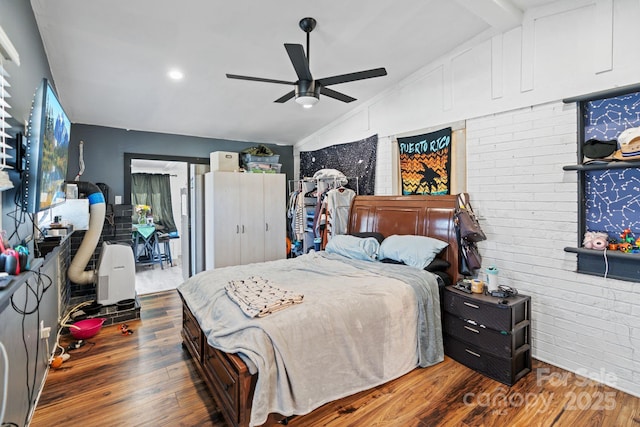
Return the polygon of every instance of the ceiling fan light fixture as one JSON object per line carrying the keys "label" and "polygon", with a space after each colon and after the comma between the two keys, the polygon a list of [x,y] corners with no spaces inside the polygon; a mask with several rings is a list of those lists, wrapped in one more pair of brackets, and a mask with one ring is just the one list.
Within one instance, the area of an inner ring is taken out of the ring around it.
{"label": "ceiling fan light fixture", "polygon": [[299,44],[284,43],[284,47],[295,70],[298,80],[294,82],[256,77],[231,74],[226,74],[227,78],[272,83],[288,85],[294,85],[295,89],[288,92],[273,102],[284,103],[295,97],[295,102],[307,109],[318,103],[320,94],[347,103],[356,101],[356,99],[327,87],[333,85],[388,75],[384,68],[379,68],[331,76],[316,80],[313,77],[309,68],[310,35],[317,23],[314,18],[306,17],[299,22],[300,28],[306,33],[307,45],[306,53],[303,46]]}
{"label": "ceiling fan light fixture", "polygon": [[184,73],[178,69],[172,69],[167,73],[169,78],[176,81],[182,80],[184,77]]}
{"label": "ceiling fan light fixture", "polygon": [[319,100],[318,97],[306,95],[302,95],[304,96],[299,96],[295,98],[296,103],[297,103],[301,105],[305,108],[310,108],[314,106]]}

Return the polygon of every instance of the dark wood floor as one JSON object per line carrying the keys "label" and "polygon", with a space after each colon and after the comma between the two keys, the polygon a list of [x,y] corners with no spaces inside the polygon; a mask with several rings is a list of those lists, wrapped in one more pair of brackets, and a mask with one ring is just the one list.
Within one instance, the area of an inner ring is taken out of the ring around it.
{"label": "dark wood floor", "polygon": [[[175,290],[141,297],[141,320],[128,323],[133,335],[123,335],[118,325],[105,328],[85,346],[70,352],[72,356],[60,369],[50,371],[31,424],[32,427],[69,426],[225,426],[181,343],[180,333],[181,323],[180,301]],[[535,360],[534,371],[510,388],[474,372],[446,357],[445,362],[426,369],[417,369],[399,379],[374,389],[328,404],[306,416],[294,418],[289,422],[290,426],[498,426],[640,426],[640,399]]]}

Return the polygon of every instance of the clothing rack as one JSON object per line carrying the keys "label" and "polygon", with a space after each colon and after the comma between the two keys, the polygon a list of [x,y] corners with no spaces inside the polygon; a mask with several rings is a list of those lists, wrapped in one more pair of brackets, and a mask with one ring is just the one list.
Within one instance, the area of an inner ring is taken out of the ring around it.
{"label": "clothing rack", "polygon": [[[319,216],[320,209],[319,200],[316,195],[312,196],[308,194],[317,191],[325,193],[335,189],[346,188],[356,195],[358,195],[359,177],[335,176],[337,177],[307,178],[288,181],[289,199],[288,210],[288,217],[291,221],[288,224],[288,234],[293,244],[292,255],[294,256],[306,253],[311,249],[318,248],[317,243],[318,238],[316,226]],[[302,193],[304,202],[300,203],[299,193]],[[304,224],[304,232],[300,233],[300,224]]]}

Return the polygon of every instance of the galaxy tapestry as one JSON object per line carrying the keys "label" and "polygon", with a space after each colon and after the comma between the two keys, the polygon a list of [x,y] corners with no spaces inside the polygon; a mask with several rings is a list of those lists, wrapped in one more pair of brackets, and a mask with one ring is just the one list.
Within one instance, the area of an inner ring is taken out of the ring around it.
{"label": "galaxy tapestry", "polygon": [[445,195],[450,193],[451,157],[451,138],[452,130],[450,127],[432,133],[398,139],[402,185],[402,195],[418,194]]}
{"label": "galaxy tapestry", "polygon": [[334,145],[316,151],[300,152],[300,177],[312,177],[319,169],[335,169],[340,171],[347,177],[358,177],[358,189],[354,188],[355,184],[350,180],[348,186],[361,195],[373,195],[375,188],[375,179],[376,159],[378,136],[374,135],[365,139],[358,141],[344,144]]}

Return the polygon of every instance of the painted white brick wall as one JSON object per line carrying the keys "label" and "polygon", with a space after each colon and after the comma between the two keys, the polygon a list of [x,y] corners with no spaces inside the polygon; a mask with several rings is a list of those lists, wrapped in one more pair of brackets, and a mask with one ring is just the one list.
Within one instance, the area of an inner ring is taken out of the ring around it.
{"label": "painted white brick wall", "polygon": [[392,182],[392,143],[392,139],[388,137],[384,137],[378,139],[376,166],[375,191],[375,195],[393,195]]}
{"label": "painted white brick wall", "polygon": [[484,260],[484,266],[495,265],[499,269],[500,283],[515,287],[522,293],[532,296],[532,354],[536,358],[567,369],[584,373],[602,381],[603,372],[615,377],[614,386],[640,396],[640,324],[637,317],[640,311],[640,286],[636,283],[607,279],[576,273],[576,255],[564,252],[564,247],[577,245],[577,172],[562,170],[562,165],[576,164],[577,117],[576,106],[554,102],[473,119],[467,121],[468,190],[488,240],[479,244]]}

